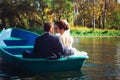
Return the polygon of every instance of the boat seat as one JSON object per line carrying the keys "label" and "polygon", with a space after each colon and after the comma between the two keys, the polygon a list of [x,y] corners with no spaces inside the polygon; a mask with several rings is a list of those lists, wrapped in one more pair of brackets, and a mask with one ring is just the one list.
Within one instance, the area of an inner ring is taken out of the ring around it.
{"label": "boat seat", "polygon": [[11,37],[9,37],[4,40],[21,40],[21,38]]}
{"label": "boat seat", "polygon": [[33,48],[33,46],[31,45],[29,46],[2,46],[2,48]]}
{"label": "boat seat", "polygon": [[27,50],[28,51],[32,52],[33,48],[33,46],[2,46],[1,48],[8,52],[10,52],[10,53],[15,55],[20,54],[21,54],[25,51]]}
{"label": "boat seat", "polygon": [[15,54],[17,55],[13,55],[20,58],[24,57],[20,54]]}
{"label": "boat seat", "polygon": [[29,41],[27,39],[23,39],[12,37],[4,39],[5,44],[8,46],[14,46],[21,45],[19,46],[25,45],[27,45],[25,44]]}

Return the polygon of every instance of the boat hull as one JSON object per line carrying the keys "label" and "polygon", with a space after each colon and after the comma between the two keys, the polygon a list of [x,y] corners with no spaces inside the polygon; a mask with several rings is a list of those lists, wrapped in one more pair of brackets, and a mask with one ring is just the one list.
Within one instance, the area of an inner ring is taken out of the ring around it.
{"label": "boat hull", "polygon": [[[26,48],[22,47],[24,48],[17,48],[13,49],[13,47],[11,50],[8,48],[1,48],[0,51],[0,55],[6,63],[12,66],[17,68],[18,69],[22,70],[26,72],[33,73],[49,72],[54,72],[65,71],[80,70],[83,65],[85,60],[88,57],[84,56],[76,56],[72,55],[74,56],[65,57],[58,59],[51,60],[40,58],[23,58],[21,54],[22,51],[27,50],[31,50],[33,48]],[[16,51],[16,54],[13,53],[12,56],[8,51],[12,52],[11,51],[15,52],[13,51]]]}

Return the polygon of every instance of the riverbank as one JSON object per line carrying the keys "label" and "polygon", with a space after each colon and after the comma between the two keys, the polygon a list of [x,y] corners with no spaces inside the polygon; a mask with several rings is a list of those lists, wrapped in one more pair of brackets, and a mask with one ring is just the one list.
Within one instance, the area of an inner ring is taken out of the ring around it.
{"label": "riverbank", "polygon": [[83,37],[120,37],[120,30],[113,30],[103,29],[105,30],[101,29],[96,29],[94,30],[90,28],[71,28],[71,31],[70,32],[72,36]]}

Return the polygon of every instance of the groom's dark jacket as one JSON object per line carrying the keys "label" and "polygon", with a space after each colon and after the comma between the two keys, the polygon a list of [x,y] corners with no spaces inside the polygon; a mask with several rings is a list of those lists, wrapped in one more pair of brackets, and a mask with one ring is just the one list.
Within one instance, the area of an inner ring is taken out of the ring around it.
{"label": "groom's dark jacket", "polygon": [[62,56],[63,55],[67,56],[72,54],[74,53],[70,51],[72,50],[65,49],[64,45],[62,43],[61,39],[59,37],[49,33],[45,33],[44,35],[40,36],[37,38],[36,39],[34,46],[33,53],[33,57],[49,58],[58,58]]}

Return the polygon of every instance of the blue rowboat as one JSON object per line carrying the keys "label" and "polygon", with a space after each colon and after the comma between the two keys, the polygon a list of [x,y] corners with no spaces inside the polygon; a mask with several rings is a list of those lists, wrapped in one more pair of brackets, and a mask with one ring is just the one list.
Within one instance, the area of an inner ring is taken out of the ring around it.
{"label": "blue rowboat", "polygon": [[64,57],[57,59],[50,60],[41,58],[23,58],[22,56],[22,52],[26,50],[30,51],[31,53],[33,49],[33,46],[35,39],[38,35],[34,33],[20,29],[16,29],[10,28],[11,29],[7,29],[3,31],[2,32],[0,35],[0,56],[2,57],[3,61],[10,65],[12,65],[12,66],[25,71],[26,72],[33,73],[50,72],[67,71],[76,70],[80,70],[82,67],[84,63],[86,58],[88,58],[88,56],[86,55],[82,55],[78,56],[72,55],[68,57]]}

